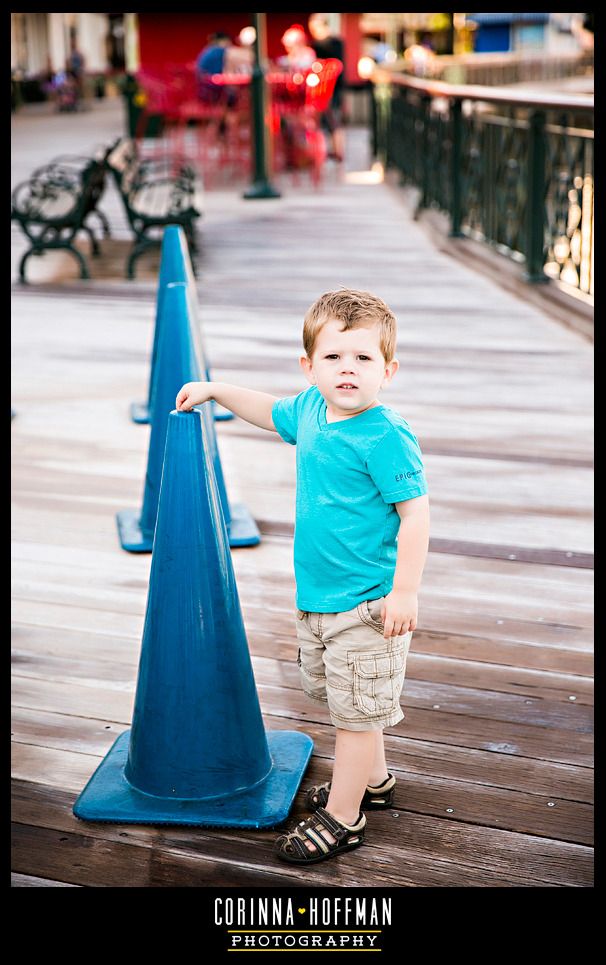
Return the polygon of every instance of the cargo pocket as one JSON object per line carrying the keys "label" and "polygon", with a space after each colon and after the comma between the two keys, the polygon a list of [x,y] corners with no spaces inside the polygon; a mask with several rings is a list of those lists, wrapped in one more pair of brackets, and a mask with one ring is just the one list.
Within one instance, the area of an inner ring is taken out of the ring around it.
{"label": "cargo pocket", "polygon": [[309,696],[317,700],[327,701],[326,686],[326,679],[323,662],[321,662],[321,666],[308,667],[303,661],[301,648],[299,648],[297,658],[297,663],[300,673],[300,678],[303,691]]}
{"label": "cargo pocket", "polygon": [[381,717],[389,715],[397,708],[402,687],[406,660],[406,648],[401,646],[392,650],[349,654],[353,662],[353,698],[354,706],[365,715],[371,717]]}
{"label": "cargo pocket", "polygon": [[376,600],[370,601],[364,601],[358,605],[357,609],[359,617],[363,623],[377,630],[382,635],[384,631],[384,624],[380,618],[381,604],[385,597],[381,597]]}

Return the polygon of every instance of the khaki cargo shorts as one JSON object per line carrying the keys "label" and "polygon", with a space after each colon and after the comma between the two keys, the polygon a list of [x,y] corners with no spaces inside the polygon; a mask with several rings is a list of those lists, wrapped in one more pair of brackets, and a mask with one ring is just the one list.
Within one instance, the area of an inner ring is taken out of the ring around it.
{"label": "khaki cargo shorts", "polygon": [[404,681],[406,660],[413,632],[388,639],[383,638],[384,625],[381,621],[381,606],[384,596],[374,600],[363,602],[350,610],[338,613],[316,613],[297,610],[298,661],[303,689],[308,696],[328,706],[332,722],[336,728],[358,731],[381,729],[394,725],[405,717],[399,704]]}

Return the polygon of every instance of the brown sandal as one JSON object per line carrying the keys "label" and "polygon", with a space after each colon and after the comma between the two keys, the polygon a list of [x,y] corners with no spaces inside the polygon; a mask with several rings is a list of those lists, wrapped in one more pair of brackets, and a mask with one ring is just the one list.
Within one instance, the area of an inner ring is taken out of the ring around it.
{"label": "brown sandal", "polygon": [[[367,786],[360,806],[362,810],[375,810],[392,808],[396,782],[394,775],[388,774],[388,778],[378,787]],[[305,799],[305,803],[309,810],[315,811],[320,807],[325,808],[328,800],[331,784],[327,782],[310,788]]]}
{"label": "brown sandal", "polygon": [[[361,812],[355,825],[344,825],[320,806],[310,818],[301,822],[291,831],[281,836],[276,840],[275,847],[276,856],[284,861],[295,864],[308,864],[322,861],[358,847],[363,843],[366,819]],[[328,832],[335,840],[331,842],[323,835]],[[314,845],[314,851],[307,847],[306,840]]]}

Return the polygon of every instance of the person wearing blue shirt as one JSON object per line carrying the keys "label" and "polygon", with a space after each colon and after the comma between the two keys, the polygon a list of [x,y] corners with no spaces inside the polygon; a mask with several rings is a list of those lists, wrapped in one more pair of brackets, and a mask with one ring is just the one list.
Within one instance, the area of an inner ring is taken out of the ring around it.
{"label": "person wearing blue shirt", "polygon": [[392,381],[400,364],[395,357],[396,319],[386,303],[373,293],[344,289],[320,295],[305,315],[300,365],[311,386],[294,396],[282,398],[224,383],[198,382],[184,384],[177,396],[176,409],[185,411],[212,398],[252,424],[277,432],[286,442],[297,447],[297,480],[294,558],[300,675],[304,692],[327,709],[336,732],[332,781],[311,788],[305,799],[312,816],[276,840],[276,854],[281,860],[300,865],[321,861],[363,844],[367,819],[363,811],[392,807],[396,781],[386,765],[383,731],[403,719],[400,702],[410,641],[417,624],[417,594],[428,549],[429,531],[428,495],[421,452],[413,431],[401,414],[377,401],[380,390]]}
{"label": "person wearing blue shirt", "polygon": [[199,74],[219,74],[223,72],[224,62],[226,49],[231,43],[230,37],[226,34],[222,32],[218,32],[209,38],[209,42],[201,51],[196,61],[196,69]]}
{"label": "person wearing blue shirt", "polygon": [[[228,35],[222,32],[217,32],[209,37],[209,42],[201,51],[196,61],[196,73],[198,96],[202,102],[212,105],[218,105],[227,97],[224,87],[213,82],[213,75],[223,74],[224,69],[226,52],[232,41]],[[222,134],[226,119],[222,118],[219,129]]]}

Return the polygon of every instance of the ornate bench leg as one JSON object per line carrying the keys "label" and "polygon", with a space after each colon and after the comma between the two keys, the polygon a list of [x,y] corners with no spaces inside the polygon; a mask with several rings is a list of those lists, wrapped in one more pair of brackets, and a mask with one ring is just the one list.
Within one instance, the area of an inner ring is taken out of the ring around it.
{"label": "ornate bench leg", "polygon": [[131,251],[127,261],[126,271],[126,275],[127,279],[132,280],[135,278],[135,269],[134,271],[135,262],[138,257],[142,252],[143,249],[139,249],[136,245]]}
{"label": "ornate bench leg", "polygon": [[126,270],[126,276],[129,280],[133,280],[135,277],[135,263],[139,256],[145,252],[149,248],[153,246],[150,242],[143,241],[138,243],[135,243],[128,258]]}
{"label": "ornate bench leg", "polygon": [[68,244],[60,245],[54,244],[45,249],[32,247],[25,253],[21,259],[19,267],[19,276],[21,283],[28,284],[25,275],[25,265],[30,256],[35,255],[39,256],[43,254],[44,250],[54,250],[61,249],[69,251],[75,256],[78,261],[80,269],[80,275],[81,279],[91,279],[86,262],[80,252]]}
{"label": "ornate bench leg", "polygon": [[90,279],[90,275],[88,269],[85,259],[79,251],[69,244],[60,247],[62,247],[74,255],[78,261],[80,268],[80,275],[81,279]]}
{"label": "ornate bench leg", "polygon": [[92,230],[89,226],[83,224],[82,227],[85,232],[89,235],[91,242],[91,249],[93,257],[99,256],[101,252],[97,239],[96,239]]}
{"label": "ornate bench leg", "polygon": [[126,276],[129,280],[135,279],[135,274],[134,265],[139,256],[149,249],[160,247],[161,241],[157,239],[141,238],[139,241],[134,243],[127,261]]}
{"label": "ornate bench leg", "polygon": [[19,277],[22,284],[28,284],[25,275],[25,266],[28,259],[32,254],[36,253],[40,253],[33,248],[30,248],[22,257],[20,261],[19,268]]}
{"label": "ornate bench leg", "polygon": [[100,221],[103,228],[104,237],[111,237],[111,235],[109,223],[104,213],[98,209],[95,208],[92,213],[96,214]]}

